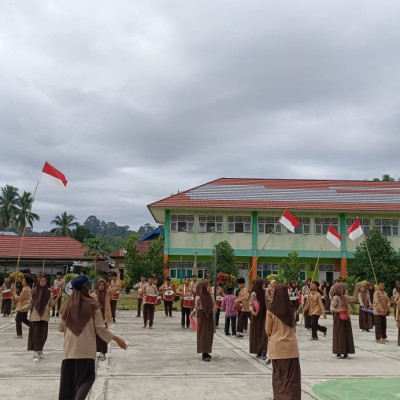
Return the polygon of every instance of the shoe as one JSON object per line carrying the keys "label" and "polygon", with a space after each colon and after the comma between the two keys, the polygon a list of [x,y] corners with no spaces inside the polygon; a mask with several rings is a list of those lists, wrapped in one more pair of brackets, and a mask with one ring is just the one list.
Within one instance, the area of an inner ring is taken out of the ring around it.
{"label": "shoe", "polygon": [[39,351],[38,353],[38,357],[39,359],[43,359],[44,357],[44,355],[42,351]]}
{"label": "shoe", "polygon": [[99,359],[101,360],[99,361],[105,361],[106,359],[106,357],[104,353],[100,353]]}
{"label": "shoe", "polygon": [[113,323],[116,323],[116,321],[114,317],[113,319]]}
{"label": "shoe", "polygon": [[137,318],[140,318],[140,315],[136,315]]}
{"label": "shoe", "polygon": [[389,340],[385,338],[386,339],[382,339],[382,341],[386,343],[390,341]]}
{"label": "shoe", "polygon": [[13,338],[17,339],[21,339],[24,337],[22,335],[18,336],[18,335]]}
{"label": "shoe", "polygon": [[268,359],[267,358],[266,353],[262,353],[261,355],[261,359],[264,360]]}
{"label": "shoe", "polygon": [[202,356],[202,360],[206,362],[210,362],[211,358],[209,355],[206,354]]}
{"label": "shoe", "polygon": [[142,327],[143,329],[146,328],[146,325],[143,325]]}
{"label": "shoe", "polygon": [[344,359],[346,359],[351,358],[346,354],[344,354],[341,358]]}
{"label": "shoe", "polygon": [[386,343],[382,340],[376,340],[376,343],[383,344],[384,344]]}
{"label": "shoe", "polygon": [[336,358],[339,359],[341,359],[342,358],[340,354],[337,354]]}
{"label": "shoe", "polygon": [[317,338],[311,338],[308,340],[312,341],[316,341],[319,339]]}
{"label": "shoe", "polygon": [[39,358],[37,354],[36,353],[33,357],[33,361],[34,363],[38,363],[39,362]]}
{"label": "shoe", "polygon": [[368,329],[366,329],[366,332],[370,332],[370,330]]}
{"label": "shoe", "polygon": [[230,336],[232,334],[229,333],[225,333],[226,336]]}
{"label": "shoe", "polygon": [[59,317],[59,312],[57,312],[56,315],[56,317]]}
{"label": "shoe", "polygon": [[149,329],[153,329],[153,326],[149,326]]}
{"label": "shoe", "polygon": [[243,334],[238,334],[234,337],[239,338],[243,338]]}
{"label": "shoe", "polygon": [[327,328],[326,328],[323,334],[324,337],[326,337],[327,333]]}
{"label": "shoe", "polygon": [[266,365],[270,365],[272,361],[271,359],[267,358],[266,363]]}
{"label": "shoe", "polygon": [[55,313],[52,313],[51,317],[55,317]]}
{"label": "shoe", "polygon": [[256,357],[257,359],[261,358],[261,354],[257,354]]}

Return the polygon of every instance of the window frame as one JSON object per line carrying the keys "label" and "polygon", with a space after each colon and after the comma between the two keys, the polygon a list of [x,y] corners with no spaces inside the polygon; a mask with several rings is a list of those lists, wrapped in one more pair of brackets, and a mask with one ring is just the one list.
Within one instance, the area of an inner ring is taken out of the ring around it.
{"label": "window frame", "polygon": [[[170,232],[180,232],[193,233],[194,231],[194,215],[192,214],[173,214],[170,218]],[[182,227],[185,226],[184,230],[179,228]]]}
{"label": "window frame", "polygon": [[[227,232],[230,233],[251,233],[252,231],[252,218],[251,216],[243,215],[229,215],[227,218],[228,228]],[[237,230],[238,226],[242,226],[242,230]]]}
{"label": "window frame", "polygon": [[[271,234],[273,230],[274,225],[275,227],[275,234],[282,234],[282,226],[279,222],[280,217],[266,216],[258,216],[257,225],[258,223],[258,233],[265,234]],[[260,230],[261,226],[263,229]],[[269,227],[267,230],[267,226]]]}

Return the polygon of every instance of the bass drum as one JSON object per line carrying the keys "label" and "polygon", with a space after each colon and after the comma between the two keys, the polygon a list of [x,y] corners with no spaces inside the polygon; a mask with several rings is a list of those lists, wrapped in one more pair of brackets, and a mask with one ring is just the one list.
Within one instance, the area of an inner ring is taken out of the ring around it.
{"label": "bass drum", "polygon": [[65,293],[69,296],[71,295],[73,291],[72,286],[71,280],[70,282],[68,282],[65,286]]}

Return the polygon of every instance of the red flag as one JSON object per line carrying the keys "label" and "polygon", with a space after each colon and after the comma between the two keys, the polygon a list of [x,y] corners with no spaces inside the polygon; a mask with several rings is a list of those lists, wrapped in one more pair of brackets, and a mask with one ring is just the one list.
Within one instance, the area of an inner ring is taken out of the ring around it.
{"label": "red flag", "polygon": [[347,234],[350,239],[354,241],[354,240],[363,235],[363,230],[360,223],[359,219],[357,218],[356,220],[350,228],[348,229]]}
{"label": "red flag", "polygon": [[42,173],[44,174],[43,176],[47,178],[47,180],[62,186],[65,189],[67,185],[67,181],[64,174],[58,170],[46,161],[43,168]]}
{"label": "red flag", "polygon": [[327,239],[333,244],[337,247],[340,248],[342,237],[332,225],[330,225],[327,232]]}
{"label": "red flag", "polygon": [[293,216],[287,209],[283,214],[279,221],[284,226],[293,233],[295,229],[300,223],[300,221]]}

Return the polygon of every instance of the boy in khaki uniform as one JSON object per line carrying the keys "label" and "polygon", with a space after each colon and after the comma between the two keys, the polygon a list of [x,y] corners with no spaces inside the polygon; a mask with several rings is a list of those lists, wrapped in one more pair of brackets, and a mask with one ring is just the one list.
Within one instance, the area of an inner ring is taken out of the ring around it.
{"label": "boy in khaki uniform", "polygon": [[238,296],[233,305],[239,306],[242,302],[242,308],[239,313],[238,320],[237,333],[236,338],[243,338],[243,333],[245,326],[247,329],[248,320],[250,316],[250,295],[248,290],[245,286],[245,278],[239,278],[237,282],[240,289],[240,291]]}

